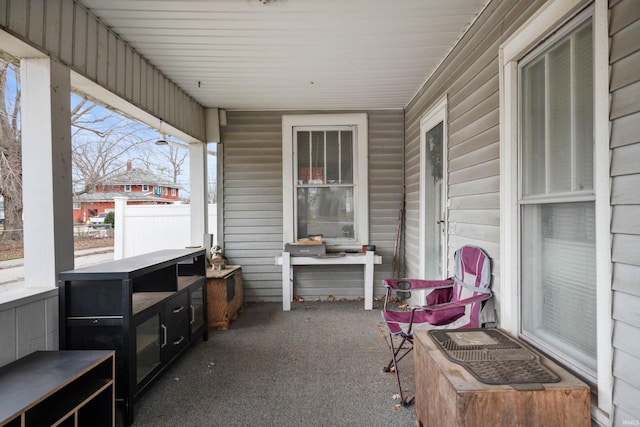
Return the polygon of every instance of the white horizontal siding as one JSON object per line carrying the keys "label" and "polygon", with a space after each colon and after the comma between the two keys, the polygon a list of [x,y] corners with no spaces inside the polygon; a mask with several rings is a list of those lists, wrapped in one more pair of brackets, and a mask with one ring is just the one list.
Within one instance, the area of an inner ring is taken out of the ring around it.
{"label": "white horizontal siding", "polygon": [[640,163],[640,45],[637,40],[640,33],[640,2],[634,0],[610,1],[610,54],[611,76],[610,86],[612,99],[610,116],[611,126],[612,225],[613,241],[612,251],[613,269],[613,317],[614,321],[613,358],[614,387],[613,391],[614,415],[614,425],[623,425],[637,422],[640,418],[640,376],[637,368],[640,364],[640,292],[638,277],[640,270]]}

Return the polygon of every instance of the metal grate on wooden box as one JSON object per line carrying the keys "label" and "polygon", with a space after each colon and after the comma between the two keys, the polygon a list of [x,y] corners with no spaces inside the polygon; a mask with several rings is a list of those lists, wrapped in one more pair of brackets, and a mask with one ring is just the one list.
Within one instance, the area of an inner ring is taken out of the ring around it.
{"label": "metal grate on wooden box", "polygon": [[496,329],[466,329],[462,330],[433,330],[428,332],[448,359],[465,367],[477,380],[486,384],[498,385],[507,384],[550,383],[560,382],[560,378],[541,363],[539,356],[500,330]]}

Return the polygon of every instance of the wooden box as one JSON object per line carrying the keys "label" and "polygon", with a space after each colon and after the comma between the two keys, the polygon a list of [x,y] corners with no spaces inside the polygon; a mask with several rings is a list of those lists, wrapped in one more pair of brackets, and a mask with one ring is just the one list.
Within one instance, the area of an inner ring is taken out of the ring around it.
{"label": "wooden box", "polygon": [[553,362],[541,355],[540,359],[544,366],[560,377],[560,382],[512,386],[508,385],[488,385],[477,380],[462,365],[449,361],[426,331],[415,332],[415,352],[414,356],[415,380],[415,404],[418,426],[440,427],[455,426],[469,426],[506,427],[521,426],[590,427],[590,390],[587,385]]}
{"label": "wooden box", "polygon": [[243,306],[243,283],[241,266],[237,265],[228,265],[225,269],[219,270],[207,269],[207,291],[208,325],[209,329],[222,330],[228,330],[231,322],[236,319]]}

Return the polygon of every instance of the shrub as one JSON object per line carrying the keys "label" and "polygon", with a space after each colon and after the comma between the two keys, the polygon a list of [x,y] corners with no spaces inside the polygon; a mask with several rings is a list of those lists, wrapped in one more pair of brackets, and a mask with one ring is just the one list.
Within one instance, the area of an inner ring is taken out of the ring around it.
{"label": "shrub", "polygon": [[113,228],[115,224],[115,213],[113,212],[108,212],[104,220],[104,224],[110,224],[111,226],[111,228]]}

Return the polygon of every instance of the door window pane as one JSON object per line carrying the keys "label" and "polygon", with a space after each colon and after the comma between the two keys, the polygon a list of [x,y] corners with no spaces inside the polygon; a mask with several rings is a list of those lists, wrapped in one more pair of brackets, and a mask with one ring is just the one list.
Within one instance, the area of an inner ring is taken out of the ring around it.
{"label": "door window pane", "polygon": [[441,276],[443,271],[442,260],[442,227],[441,223],[442,215],[442,186],[443,182],[442,169],[443,147],[443,122],[441,122],[426,132],[425,137],[426,166],[425,173],[425,195],[426,199],[425,208],[425,277],[433,278]]}

